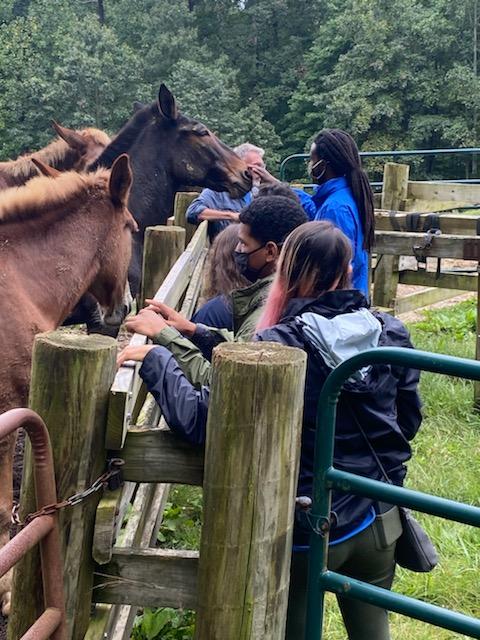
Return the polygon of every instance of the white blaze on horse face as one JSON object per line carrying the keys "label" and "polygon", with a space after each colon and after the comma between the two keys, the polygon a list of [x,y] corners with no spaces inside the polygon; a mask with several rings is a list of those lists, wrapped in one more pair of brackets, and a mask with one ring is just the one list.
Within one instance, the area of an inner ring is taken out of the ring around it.
{"label": "white blaze on horse face", "polygon": [[187,173],[192,174],[193,174],[195,170],[193,165],[187,162],[186,165],[186,169]]}

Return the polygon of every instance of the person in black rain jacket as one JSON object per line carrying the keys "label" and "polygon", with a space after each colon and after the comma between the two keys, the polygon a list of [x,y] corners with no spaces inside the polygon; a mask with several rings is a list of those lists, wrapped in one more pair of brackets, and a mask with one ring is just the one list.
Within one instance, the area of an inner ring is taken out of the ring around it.
{"label": "person in black rain jacket", "polygon": [[[351,249],[347,237],[329,222],[310,222],[299,227],[290,234],[283,248],[275,278],[262,316],[257,327],[257,339],[300,348],[308,352],[300,469],[297,495],[310,498],[312,494],[316,424],[319,395],[326,378],[335,366],[352,356],[374,347],[389,346],[412,348],[408,332],[400,320],[383,313],[371,312],[362,293],[349,289]],[[402,485],[406,474],[406,462],[411,456],[410,440],[414,437],[421,423],[420,402],[417,391],[419,373],[415,370],[387,365],[374,365],[357,372],[347,381],[339,398],[335,434],[334,467],[381,481],[385,478],[372,453],[372,447],[393,484]],[[328,568],[389,589],[394,578],[396,542],[402,531],[397,507],[377,503],[368,498],[334,491],[332,495],[332,522],[329,539]],[[301,512],[297,511],[292,562],[287,631],[287,640],[304,638],[309,534],[302,524]],[[386,640],[390,638],[387,611],[358,601],[338,598],[341,610],[350,640]]]}
{"label": "person in black rain jacket", "polygon": [[[340,362],[367,349],[379,346],[412,347],[408,332],[399,320],[383,313],[369,311],[366,299],[360,292],[349,288],[351,247],[345,235],[330,222],[309,222],[295,229],[287,239],[281,253],[278,269],[258,327],[257,340],[272,341],[304,349],[308,356],[300,468],[297,496],[312,497],[316,413],[320,391],[329,372]],[[363,369],[348,380],[340,397],[337,414],[334,457],[334,467],[378,480],[385,480],[358,426],[359,422],[393,484],[401,485],[406,475],[406,463],[411,456],[410,440],[414,437],[421,423],[420,402],[417,391],[419,371],[388,365],[375,365]],[[332,527],[330,532],[329,565],[332,569],[385,588],[391,588],[395,567],[394,554],[401,527],[397,508],[350,494],[334,492],[332,498]],[[140,373],[159,405],[171,429],[181,437],[195,444],[204,443],[208,406],[209,390],[206,386],[197,391],[187,380],[169,352],[161,347],[150,345],[139,348],[142,352],[127,351],[128,358],[144,360]],[[306,602],[308,535],[299,516],[295,526],[286,639],[303,638]],[[338,598],[350,640],[389,640],[389,629],[386,611],[359,601]]]}

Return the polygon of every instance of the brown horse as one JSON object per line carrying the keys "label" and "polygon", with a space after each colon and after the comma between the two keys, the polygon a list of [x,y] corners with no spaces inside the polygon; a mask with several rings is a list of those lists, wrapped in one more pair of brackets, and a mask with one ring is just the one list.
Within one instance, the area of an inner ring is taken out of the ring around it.
{"label": "brown horse", "polygon": [[90,168],[109,167],[120,153],[128,153],[133,169],[133,183],[128,205],[138,224],[140,231],[134,239],[132,262],[129,273],[130,288],[134,297],[139,291],[141,278],[144,232],[147,226],[165,224],[172,211],[175,192],[182,186],[196,186],[207,187],[219,191],[228,191],[232,197],[239,198],[251,189],[251,178],[246,163],[223,143],[203,124],[180,113],[173,95],[163,83],[161,84],[156,102],[138,109]]}
{"label": "brown horse", "polygon": [[0,190],[15,186],[21,186],[38,173],[30,160],[35,158],[53,167],[63,171],[75,170],[80,171],[93,162],[103,151],[110,141],[109,136],[101,130],[90,128],[77,131],[64,127],[54,122],[53,126],[59,137],[39,151],[21,156],[15,160],[0,162]]}
{"label": "brown horse", "polygon": [[[123,297],[131,254],[132,232],[137,230],[137,226],[126,205],[132,178],[127,155],[122,155],[113,165],[111,171],[103,170],[88,174],[66,172],[55,178],[36,177],[23,187],[8,190],[0,194],[0,341],[2,347],[2,364],[0,368],[0,413],[12,408],[25,405],[27,401],[32,345],[36,333],[52,330],[59,326],[86,292],[90,292],[110,315],[123,305]],[[12,463],[14,439],[0,440],[0,546],[7,542],[12,502]],[[5,614],[9,608],[9,578],[0,581],[0,598]]]}

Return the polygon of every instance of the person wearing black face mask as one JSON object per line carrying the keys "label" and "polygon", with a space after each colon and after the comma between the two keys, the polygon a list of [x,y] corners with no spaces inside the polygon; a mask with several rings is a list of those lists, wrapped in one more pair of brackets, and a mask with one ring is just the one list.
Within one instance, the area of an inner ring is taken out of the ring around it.
{"label": "person wearing black face mask", "polygon": [[[246,342],[251,340],[271,284],[282,244],[293,229],[307,221],[307,217],[299,203],[284,196],[265,196],[256,198],[240,213],[239,222],[238,242],[234,257],[244,276],[252,283],[248,286],[231,293],[231,305],[233,313],[233,332],[207,326],[187,320],[176,311],[155,301],[147,301],[148,307],[126,323],[128,329],[147,336],[156,344],[167,348],[169,352],[157,351],[158,357],[169,357],[173,355],[188,379],[196,388],[210,384],[212,350],[221,342],[232,340]],[[142,354],[128,353],[133,359]]]}
{"label": "person wearing black face mask", "polygon": [[369,298],[368,281],[368,255],[372,248],[374,239],[374,214],[373,195],[367,175],[362,167],[358,149],[354,140],[347,132],[337,129],[324,129],[318,133],[311,147],[308,168],[312,180],[318,185],[311,197],[304,196],[305,207],[308,203],[307,198],[314,210],[313,220],[330,221],[343,231],[350,241],[352,249],[353,286]]}

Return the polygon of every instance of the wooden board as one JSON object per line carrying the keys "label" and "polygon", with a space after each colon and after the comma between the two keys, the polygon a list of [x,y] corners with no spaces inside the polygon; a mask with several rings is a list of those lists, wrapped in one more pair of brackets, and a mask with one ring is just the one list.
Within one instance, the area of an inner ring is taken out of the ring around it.
{"label": "wooden board", "polygon": [[480,204],[480,185],[472,184],[452,183],[429,181],[409,181],[408,186],[408,193],[407,197],[413,207],[420,205],[424,202],[429,204],[429,206],[438,206],[439,210],[448,206],[461,206],[471,204]]}
{"label": "wooden board", "polygon": [[[424,250],[424,255],[430,257],[453,258],[478,261],[480,258],[480,237],[475,237],[463,235],[441,235],[433,237],[431,247]],[[415,255],[414,246],[421,244],[425,238],[425,233],[416,233],[379,231],[375,233],[375,244],[373,250],[376,254],[399,255],[408,256]]]}
{"label": "wooden board", "polygon": [[129,429],[123,450],[115,452],[125,460],[123,474],[125,479],[134,482],[151,482],[187,484],[201,486],[203,481],[203,471],[204,453],[202,447],[196,447],[181,440],[169,431],[158,429]]}
{"label": "wooden board", "polygon": [[[456,214],[443,214],[439,216],[439,227],[443,234],[462,235],[477,235],[477,222],[480,216]],[[409,220],[413,220],[413,213],[398,212],[394,212],[383,210],[375,210],[375,225],[376,231],[411,231],[407,225]],[[425,224],[431,214],[427,213],[419,213],[418,217],[416,232],[422,232]]]}
{"label": "wooden board", "polygon": [[[142,386],[140,377],[138,375],[138,363],[127,363],[118,370],[111,391],[106,440],[106,449],[118,449],[123,446],[128,428],[135,420],[135,408],[137,396]],[[197,265],[198,261],[202,258],[207,241],[207,223],[203,222],[198,228],[192,240],[172,268],[154,297],[155,299],[175,308],[179,305]],[[136,346],[146,344],[148,338],[139,334],[133,334],[129,344]]]}
{"label": "wooden board", "polygon": [[475,273],[470,274],[458,273],[441,273],[437,276],[436,272],[429,272],[422,270],[404,270],[399,273],[399,280],[400,284],[432,287],[440,287],[446,289],[450,289],[458,291],[477,291],[478,281],[478,275]]}
{"label": "wooden board", "polygon": [[423,290],[415,292],[395,300],[395,315],[397,315],[421,308],[453,297],[458,294],[458,290],[445,289],[439,288],[428,288]]}
{"label": "wooden board", "polygon": [[157,549],[116,549],[110,562],[96,573],[93,597],[96,602],[152,607],[195,608],[197,603],[197,587],[198,553],[193,551],[184,551]]}

